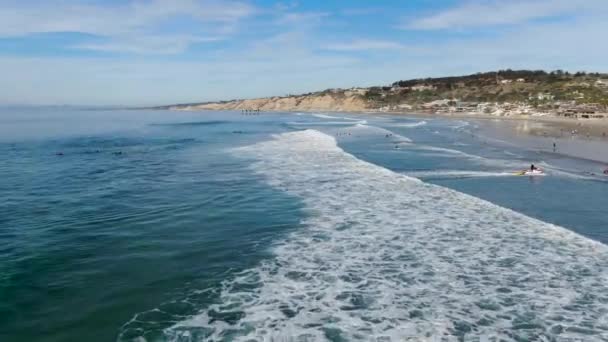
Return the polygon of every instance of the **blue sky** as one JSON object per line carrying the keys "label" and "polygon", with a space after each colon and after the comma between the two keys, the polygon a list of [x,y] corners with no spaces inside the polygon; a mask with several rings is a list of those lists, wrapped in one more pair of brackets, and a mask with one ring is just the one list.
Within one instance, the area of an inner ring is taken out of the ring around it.
{"label": "blue sky", "polygon": [[407,78],[464,74],[506,68],[586,70],[608,72],[608,46],[605,35],[608,30],[608,0],[402,0],[352,1],[185,0],[0,0],[0,104],[62,104],[151,105],[290,94],[336,87],[380,85]]}

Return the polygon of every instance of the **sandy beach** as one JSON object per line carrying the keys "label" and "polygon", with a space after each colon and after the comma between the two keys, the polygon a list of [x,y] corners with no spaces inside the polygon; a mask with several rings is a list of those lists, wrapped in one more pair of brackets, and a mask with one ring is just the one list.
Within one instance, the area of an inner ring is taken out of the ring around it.
{"label": "sandy beach", "polygon": [[536,136],[544,136],[557,138],[572,137],[583,139],[600,139],[608,142],[608,119],[571,119],[552,116],[500,116],[484,115],[476,113],[443,114],[429,113],[424,113],[391,112],[383,114],[397,115],[401,115],[417,117],[443,119],[452,119],[488,121],[520,122],[516,126],[518,130]]}

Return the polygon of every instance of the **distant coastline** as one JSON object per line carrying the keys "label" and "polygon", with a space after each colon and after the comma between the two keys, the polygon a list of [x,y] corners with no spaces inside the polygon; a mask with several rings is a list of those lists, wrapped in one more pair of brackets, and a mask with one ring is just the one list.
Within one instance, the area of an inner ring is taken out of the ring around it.
{"label": "distant coastline", "polygon": [[516,119],[547,121],[560,124],[581,123],[592,126],[608,126],[608,74],[578,72],[573,74],[559,70],[551,72],[520,70],[502,70],[495,72],[481,73],[465,76],[421,79],[398,81],[389,86],[364,88],[332,89],[304,94],[251,99],[240,99],[225,101],[184,104],[156,107],[160,109],[195,111],[201,110],[215,110],[279,112],[358,112],[396,114],[415,113],[445,117],[462,117]]}

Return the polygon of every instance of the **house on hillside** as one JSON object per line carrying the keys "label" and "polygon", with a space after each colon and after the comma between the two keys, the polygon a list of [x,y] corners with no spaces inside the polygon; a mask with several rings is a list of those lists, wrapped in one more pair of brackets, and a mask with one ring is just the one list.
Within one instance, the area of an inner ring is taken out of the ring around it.
{"label": "house on hillside", "polygon": [[539,93],[535,96],[528,97],[530,98],[528,99],[532,100],[549,101],[554,100],[555,96],[549,93]]}
{"label": "house on hillside", "polygon": [[410,88],[408,87],[395,86],[391,87],[391,92],[399,92],[405,90],[409,90]]}
{"label": "house on hillside", "polygon": [[447,108],[452,100],[446,99],[442,99],[444,100],[437,100],[429,102],[422,104],[422,107],[425,109],[436,109],[444,107]]}
{"label": "house on hillside", "polygon": [[504,79],[499,82],[502,84],[509,84],[513,82],[512,80],[508,79]]}
{"label": "house on hillside", "polygon": [[576,99],[583,99],[585,98],[585,94],[577,90],[576,90],[571,93],[571,95]]}
{"label": "house on hillside", "polygon": [[411,86],[411,90],[416,91],[435,90],[436,88],[436,87],[432,85],[422,84],[420,85],[416,85],[412,87]]}
{"label": "house on hillside", "polygon": [[523,78],[518,78],[516,81],[519,83],[525,83],[526,80]]}
{"label": "house on hillside", "polygon": [[602,80],[597,80],[595,84],[596,84],[596,86],[603,88],[608,88],[608,79],[600,79]]}
{"label": "house on hillside", "polygon": [[592,103],[593,104],[578,105],[568,106],[560,108],[557,116],[561,116],[571,118],[582,118],[586,119],[595,118],[600,119],[605,117],[605,115],[601,114],[602,106],[598,104]]}
{"label": "house on hillside", "polygon": [[360,88],[354,87],[349,89],[344,92],[346,96],[363,95],[365,95],[368,91],[368,89],[364,88]]}

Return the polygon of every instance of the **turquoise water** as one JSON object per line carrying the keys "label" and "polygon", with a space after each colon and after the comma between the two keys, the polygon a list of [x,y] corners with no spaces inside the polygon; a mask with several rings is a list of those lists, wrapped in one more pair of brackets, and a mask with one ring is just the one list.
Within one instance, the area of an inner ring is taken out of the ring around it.
{"label": "turquoise water", "polygon": [[[55,109],[3,109],[0,113],[0,335],[1,341],[106,341],[289,340],[400,340],[406,337],[494,337],[511,340],[569,337],[587,340],[608,338],[608,300],[605,287],[608,185],[604,178],[588,174],[602,168],[602,164],[486,140],[474,123],[358,115],[199,113],[152,111],[94,111]],[[549,173],[543,178],[516,177],[511,174],[534,161]],[[462,193],[493,202],[495,206]]]}

